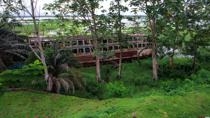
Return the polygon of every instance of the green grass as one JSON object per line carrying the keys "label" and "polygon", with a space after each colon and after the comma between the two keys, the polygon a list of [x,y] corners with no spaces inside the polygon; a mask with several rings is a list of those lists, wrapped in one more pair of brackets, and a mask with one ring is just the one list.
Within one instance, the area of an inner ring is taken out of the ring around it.
{"label": "green grass", "polygon": [[[139,80],[147,79],[151,79],[152,77],[152,73],[151,60],[149,59],[145,59],[143,60],[137,61],[133,61],[130,63],[123,63],[122,66],[122,80],[125,81],[135,78],[135,80],[141,79]],[[101,68],[102,79],[104,77],[106,73],[105,72],[104,74],[105,70],[109,69],[110,70],[109,77],[112,79],[116,79],[117,74],[118,70],[117,68],[115,69],[112,68],[112,65],[102,65]],[[94,79],[95,77],[95,67],[90,67],[86,68],[82,68],[81,71],[84,78],[89,79]]]}
{"label": "green grass", "polygon": [[[70,20],[61,21],[57,20],[42,20],[39,22],[39,26],[40,34],[45,36],[54,37],[59,35],[63,36],[64,35],[70,35],[68,34],[75,35],[80,35],[84,33],[85,26],[80,24],[77,24],[77,25]],[[15,27],[14,31],[20,32],[21,35],[26,35],[28,36],[33,34],[34,32],[32,21],[28,21],[27,20],[28,24],[20,26]],[[52,34],[52,32],[54,33],[56,34]]]}
{"label": "green grass", "polygon": [[[210,71],[204,70],[194,75],[192,80],[188,79],[182,80],[183,79],[173,80],[160,80],[156,82],[151,80],[151,59],[146,59],[144,60],[140,60],[140,62],[134,61],[131,63],[123,63],[123,72],[122,81],[125,86],[129,91],[133,93],[125,97],[119,98],[112,98],[100,100],[96,99],[91,99],[83,98],[72,96],[67,96],[42,92],[18,91],[20,92],[6,92],[2,95],[0,95],[0,118],[132,118],[132,114],[135,113],[138,118],[197,118],[201,116],[210,116],[210,84],[208,84],[209,72]],[[95,67],[89,67],[87,68],[82,68],[81,71],[82,75],[88,83],[88,80],[94,81],[95,77]],[[117,69],[113,69],[110,65],[103,65],[102,70],[103,74],[105,70],[111,68],[111,72],[108,74],[112,81],[113,82],[118,82],[120,81],[115,81],[117,73]],[[91,85],[87,85],[94,88],[95,83]],[[106,90],[102,92],[110,92]],[[103,75],[104,78],[108,76]],[[202,80],[206,78],[206,81]],[[103,94],[105,93],[98,93]]]}
{"label": "green grass", "polygon": [[131,118],[133,113],[136,113],[137,118],[196,118],[200,116],[210,116],[210,88],[199,88],[195,91],[189,92],[181,96],[177,95],[173,96],[157,95],[152,95],[140,97],[132,98],[114,98],[105,100],[101,100],[87,99],[70,96],[66,96],[55,94],[42,93],[34,92],[22,92],[24,91],[16,92],[8,92],[1,96],[0,97],[0,118],[34,118],[37,116],[40,118],[44,118],[48,115],[48,118]]}

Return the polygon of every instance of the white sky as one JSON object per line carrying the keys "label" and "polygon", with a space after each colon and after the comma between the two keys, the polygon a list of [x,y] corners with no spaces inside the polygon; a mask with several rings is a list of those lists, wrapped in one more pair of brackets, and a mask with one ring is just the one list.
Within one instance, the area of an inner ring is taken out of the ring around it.
{"label": "white sky", "polygon": [[[51,13],[48,11],[46,11],[41,8],[43,8],[45,4],[51,3],[55,0],[37,0],[37,12],[38,10],[37,15],[41,15],[42,16],[46,14],[46,12]],[[111,0],[105,0],[99,4],[103,6],[103,9],[108,10],[108,9],[110,6],[110,4]],[[124,3],[124,1],[122,4],[127,6],[129,9],[130,10],[123,14],[127,15],[131,15],[134,13],[131,13],[131,7],[129,7],[128,3]],[[23,0],[25,5],[29,8],[30,8],[30,0]],[[145,13],[140,13],[138,14],[142,15]],[[100,13],[100,11],[97,12]],[[23,14],[24,16],[24,13]]]}
{"label": "white sky", "polygon": [[[47,15],[53,15],[49,13],[51,12],[49,11],[43,10],[44,5],[47,4],[52,3],[54,3],[52,2],[56,0],[37,0],[37,4],[36,9],[37,13],[35,14],[38,16],[45,16],[47,11],[49,14]],[[104,9],[108,11],[108,10],[110,6],[110,2],[113,0],[105,0],[101,2],[100,5],[104,7],[101,9]],[[123,13],[121,14],[128,15],[133,15],[133,13],[131,11],[131,6],[130,8],[129,3],[122,2],[122,4],[127,6],[129,9],[130,10],[125,13]],[[30,9],[30,0],[22,0],[24,5]],[[24,16],[30,16],[27,14],[22,12],[21,15]],[[1,7],[0,5],[0,12],[2,12],[4,8],[5,7]],[[137,15],[143,15],[145,14],[141,12]],[[102,10],[98,10],[97,13],[99,14],[101,13],[100,11]],[[1,2],[1,0],[0,0],[0,4]]]}

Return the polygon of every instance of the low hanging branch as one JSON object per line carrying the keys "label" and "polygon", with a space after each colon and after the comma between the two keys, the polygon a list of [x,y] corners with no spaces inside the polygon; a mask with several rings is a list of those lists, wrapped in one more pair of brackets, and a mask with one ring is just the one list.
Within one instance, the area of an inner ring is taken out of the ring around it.
{"label": "low hanging branch", "polygon": [[32,51],[39,60],[41,61],[41,59],[37,52],[33,49],[33,48],[29,43],[29,46]]}

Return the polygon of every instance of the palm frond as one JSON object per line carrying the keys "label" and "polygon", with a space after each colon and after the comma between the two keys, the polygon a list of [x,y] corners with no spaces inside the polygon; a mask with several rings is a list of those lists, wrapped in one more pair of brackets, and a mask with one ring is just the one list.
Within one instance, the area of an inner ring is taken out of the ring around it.
{"label": "palm frond", "polygon": [[55,83],[54,81],[56,87],[55,90],[56,88],[56,93],[60,93],[61,88],[61,84],[59,80],[57,79],[55,79]]}
{"label": "palm frond", "polygon": [[[12,62],[11,61],[15,60],[16,57],[20,57],[22,59],[26,59],[26,57],[28,54],[29,50],[28,46],[24,43],[24,38],[21,37],[14,33],[14,32],[6,30],[7,29],[0,29],[0,55],[2,55],[1,58],[6,62],[4,63],[8,63],[8,61],[10,61],[9,64],[10,63],[14,63]],[[6,58],[10,58],[11,60],[7,60]],[[7,66],[9,66],[8,64]]]}
{"label": "palm frond", "polygon": [[70,79],[66,78],[65,81],[67,81],[69,84],[72,90],[73,95],[75,92],[75,88],[74,84]]}
{"label": "palm frond", "polygon": [[69,91],[70,85],[68,82],[69,81],[64,80],[66,79],[60,78],[58,79],[60,83],[64,89],[66,93]]}

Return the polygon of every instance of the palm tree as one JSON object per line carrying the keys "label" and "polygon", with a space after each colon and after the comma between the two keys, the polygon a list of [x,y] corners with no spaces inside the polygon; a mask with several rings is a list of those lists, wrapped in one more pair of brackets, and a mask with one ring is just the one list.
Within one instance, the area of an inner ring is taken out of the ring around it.
{"label": "palm tree", "polygon": [[15,63],[15,59],[19,58],[20,59],[25,59],[27,56],[29,50],[28,49],[25,42],[24,41],[24,37],[19,36],[13,32],[9,31],[5,29],[0,29],[0,71],[1,71],[7,68],[10,64],[14,64]]}
{"label": "palm tree", "polygon": [[51,48],[45,49],[46,60],[50,76],[50,77],[52,80],[52,87],[51,91],[53,92],[60,93],[63,88],[66,93],[70,92],[74,93],[75,91],[75,89],[83,89],[84,85],[84,82],[82,77],[78,70],[74,67],[77,67],[78,65],[77,61],[74,59],[72,54],[71,50],[64,48],[60,49],[57,47],[53,49]]}

